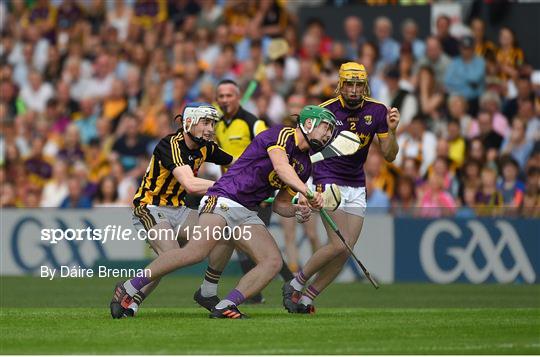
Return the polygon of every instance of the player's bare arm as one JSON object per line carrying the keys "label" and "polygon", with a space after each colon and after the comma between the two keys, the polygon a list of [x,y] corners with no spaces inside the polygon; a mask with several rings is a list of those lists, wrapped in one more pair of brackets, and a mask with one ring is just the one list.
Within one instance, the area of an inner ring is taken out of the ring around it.
{"label": "player's bare arm", "polygon": [[200,195],[204,195],[208,189],[214,184],[214,181],[209,180],[200,178],[194,176],[192,169],[189,165],[185,165],[177,167],[173,170],[173,175],[177,180],[186,190],[188,194]]}
{"label": "player's bare arm", "polygon": [[396,157],[399,150],[399,146],[397,142],[396,130],[399,124],[400,114],[397,108],[394,107],[390,109],[387,115],[388,135],[379,139],[380,146],[384,157],[386,161],[390,162],[394,161]]}
{"label": "player's bare arm", "polygon": [[[268,152],[273,165],[274,169],[281,180],[294,191],[299,192],[306,197],[310,197],[313,195],[307,186],[298,176],[291,165],[289,164],[286,152],[276,147]],[[320,193],[316,192],[311,200],[310,198],[309,202],[311,206],[316,209],[320,209],[323,204],[323,199]]]}
{"label": "player's bare arm", "polygon": [[311,210],[307,204],[308,200],[304,198],[305,202],[305,205],[295,204],[292,203],[292,199],[293,197],[287,189],[283,189],[278,192],[275,198],[273,204],[273,211],[278,214],[284,217],[296,217],[298,221],[302,223],[310,219],[311,214]]}
{"label": "player's bare arm", "polygon": [[268,152],[270,158],[272,162],[274,169],[281,180],[292,189],[297,192],[301,192],[302,194],[306,194],[308,189],[307,185],[300,179],[290,164],[285,151],[279,148],[274,148]]}

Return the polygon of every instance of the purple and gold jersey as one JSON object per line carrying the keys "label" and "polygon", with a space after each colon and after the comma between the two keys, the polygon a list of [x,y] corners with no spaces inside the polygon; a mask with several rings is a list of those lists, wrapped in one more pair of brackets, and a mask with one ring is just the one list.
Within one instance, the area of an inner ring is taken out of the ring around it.
{"label": "purple and gold jersey", "polygon": [[337,120],[336,129],[337,133],[346,130],[353,132],[357,135],[361,143],[357,152],[352,155],[339,157],[330,158],[316,163],[313,168],[313,178],[314,184],[322,184],[322,185],[334,183],[338,185],[356,187],[365,187],[365,176],[363,166],[366,160],[370,145],[375,135],[381,138],[388,135],[388,127],[386,119],[387,113],[387,109],[385,105],[370,98],[366,98],[360,108],[352,110],[346,108],[340,95],[319,105],[329,110],[335,115]]}
{"label": "purple and gold jersey", "polygon": [[280,149],[285,151],[289,159],[289,163],[294,169],[302,181],[306,182],[311,173],[311,164],[308,152],[302,152],[297,146],[297,140],[294,128],[275,126],[257,135],[235,163],[229,169],[207,192],[207,196],[216,196],[228,198],[248,208],[253,208],[267,198],[273,196],[274,190],[285,188],[293,195],[297,194],[281,181],[274,169],[268,151],[275,149]]}

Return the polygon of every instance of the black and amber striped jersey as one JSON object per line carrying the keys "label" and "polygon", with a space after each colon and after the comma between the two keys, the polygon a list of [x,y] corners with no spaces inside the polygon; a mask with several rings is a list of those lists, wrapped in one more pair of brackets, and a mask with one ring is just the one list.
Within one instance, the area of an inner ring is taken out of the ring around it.
{"label": "black and amber striped jersey", "polygon": [[197,176],[198,170],[205,161],[214,163],[220,165],[228,165],[232,162],[233,157],[224,151],[220,149],[216,143],[209,142],[204,146],[198,149],[194,150],[189,149],[186,144],[183,133],[179,130],[177,133],[171,134],[161,139],[154,150],[153,154],[140,186],[135,195],[133,203],[135,207],[146,205],[167,206],[182,206],[185,204],[184,200],[187,192],[176,179],[173,174],[173,170],[177,167],[185,165],[189,165],[193,171],[194,175]]}

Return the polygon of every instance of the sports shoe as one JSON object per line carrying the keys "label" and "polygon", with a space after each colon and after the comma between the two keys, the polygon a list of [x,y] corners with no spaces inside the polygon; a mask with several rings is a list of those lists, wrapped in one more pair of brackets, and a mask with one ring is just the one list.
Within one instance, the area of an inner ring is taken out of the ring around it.
{"label": "sports shoe", "polygon": [[218,303],[219,303],[220,299],[216,296],[206,297],[202,296],[201,289],[200,287],[195,293],[193,297],[195,301],[197,304],[211,312]]}
{"label": "sports shoe", "polygon": [[291,281],[285,282],[282,287],[283,305],[286,310],[290,313],[294,313],[297,312],[297,306],[300,299],[302,295],[302,293],[294,288],[291,284],[292,279]]}
{"label": "sports shoe", "polygon": [[129,315],[126,310],[128,310],[130,306],[133,301],[132,297],[128,295],[123,285],[125,282],[118,282],[115,287],[112,299],[110,303],[110,308],[111,316],[115,319],[123,318]]}
{"label": "sports shoe", "polygon": [[312,305],[311,304],[307,305],[302,304],[298,304],[296,312],[302,314],[315,314],[315,307]]}
{"label": "sports shoe", "polygon": [[208,317],[216,319],[222,318],[237,319],[244,319],[248,318],[246,314],[241,313],[235,305],[230,305],[225,308],[221,309],[218,309],[214,308]]}

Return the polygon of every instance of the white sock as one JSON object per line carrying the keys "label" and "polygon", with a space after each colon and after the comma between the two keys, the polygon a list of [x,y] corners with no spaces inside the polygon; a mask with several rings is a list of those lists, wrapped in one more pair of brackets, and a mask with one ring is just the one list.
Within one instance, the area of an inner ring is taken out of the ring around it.
{"label": "white sock", "polygon": [[204,297],[218,296],[217,295],[218,284],[216,284],[209,282],[205,279],[200,287],[201,287],[201,295]]}
{"label": "white sock", "polygon": [[306,295],[302,295],[301,299],[299,300],[299,304],[300,303],[307,306],[308,305],[312,304],[313,300],[307,296]]}
{"label": "white sock", "polygon": [[292,280],[291,283],[290,283],[293,288],[298,291],[302,291],[304,287],[304,285],[302,285],[296,278]]}
{"label": "white sock", "polygon": [[123,285],[126,290],[127,293],[132,297],[139,291],[133,287],[130,280],[127,280]]}
{"label": "white sock", "polygon": [[221,300],[215,307],[217,309],[222,309],[227,307],[231,305],[235,306],[234,302],[230,301],[231,300],[223,299],[225,300]]}

